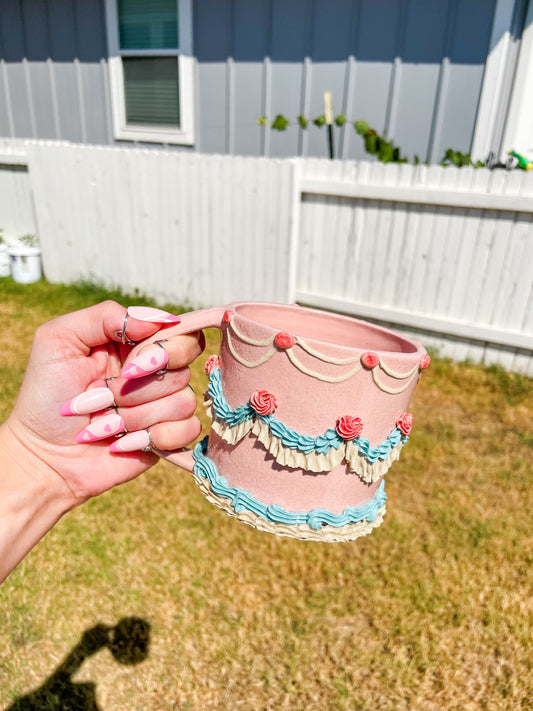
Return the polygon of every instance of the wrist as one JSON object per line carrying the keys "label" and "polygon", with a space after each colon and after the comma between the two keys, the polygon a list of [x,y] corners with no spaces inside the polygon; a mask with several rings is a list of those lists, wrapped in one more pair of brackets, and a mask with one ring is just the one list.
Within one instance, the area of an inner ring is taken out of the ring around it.
{"label": "wrist", "polygon": [[46,534],[68,509],[72,507],[70,492],[57,473],[24,445],[13,432],[8,423],[4,423],[0,428],[0,582],[8,574],[39,540]]}

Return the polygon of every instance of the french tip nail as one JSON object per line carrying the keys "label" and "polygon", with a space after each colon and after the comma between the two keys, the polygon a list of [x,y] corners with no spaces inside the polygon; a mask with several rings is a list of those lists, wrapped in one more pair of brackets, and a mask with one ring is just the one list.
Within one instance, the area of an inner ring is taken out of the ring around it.
{"label": "french tip nail", "polygon": [[139,376],[140,375],[139,371],[137,367],[133,365],[129,365],[125,366],[121,373],[121,377],[125,378],[126,379],[132,379]]}
{"label": "french tip nail", "polygon": [[63,416],[68,416],[73,414],[70,405],[72,401],[72,399],[62,405],[59,411],[59,414]]}
{"label": "french tip nail", "polygon": [[119,415],[113,414],[98,418],[94,420],[85,428],[78,433],[75,438],[78,443],[90,443],[114,436],[124,431],[124,421]]}
{"label": "french tip nail", "polygon": [[123,451],[119,446],[119,441],[114,441],[109,447],[109,451],[110,451],[114,453],[118,453]]}
{"label": "french tip nail", "polygon": [[127,312],[130,318],[142,321],[146,321],[156,323],[180,323],[181,318],[163,310],[152,307],[134,306],[132,307],[128,307]]}

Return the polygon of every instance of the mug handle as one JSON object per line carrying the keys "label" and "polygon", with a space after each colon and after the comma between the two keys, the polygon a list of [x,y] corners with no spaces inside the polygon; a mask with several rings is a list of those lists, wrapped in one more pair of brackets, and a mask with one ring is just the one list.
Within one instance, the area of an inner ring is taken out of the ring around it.
{"label": "mug handle", "polygon": [[[189,312],[180,315],[181,322],[165,330],[165,336],[184,335],[201,330],[205,328],[221,328],[224,313],[231,307],[227,305]],[[191,449],[185,448],[175,451],[167,451],[155,450],[159,456],[184,469],[189,472],[193,472],[194,461]]]}

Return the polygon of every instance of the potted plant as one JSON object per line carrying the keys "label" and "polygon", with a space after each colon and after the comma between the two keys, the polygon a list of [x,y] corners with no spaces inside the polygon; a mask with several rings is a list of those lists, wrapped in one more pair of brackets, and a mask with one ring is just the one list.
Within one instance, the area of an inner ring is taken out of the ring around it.
{"label": "potted plant", "polygon": [[14,280],[19,283],[31,283],[37,281],[42,277],[41,260],[41,253],[39,239],[36,235],[27,234],[20,237],[14,242],[10,244],[8,250],[11,262],[11,271]]}

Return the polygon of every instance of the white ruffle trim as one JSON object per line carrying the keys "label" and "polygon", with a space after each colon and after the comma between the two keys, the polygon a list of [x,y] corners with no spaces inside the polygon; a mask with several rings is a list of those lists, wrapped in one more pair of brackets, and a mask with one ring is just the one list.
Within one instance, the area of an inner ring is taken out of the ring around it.
{"label": "white ruffle trim", "polygon": [[317,473],[330,471],[345,460],[350,470],[355,473],[366,483],[372,483],[377,481],[385,475],[392,464],[399,459],[401,449],[404,444],[400,441],[396,446],[392,448],[387,458],[371,463],[359,451],[356,445],[351,441],[343,442],[338,449],[332,448],[326,453],[311,452],[307,453],[287,447],[276,437],[272,434],[267,424],[259,418],[248,420],[236,425],[231,426],[222,420],[217,418],[210,399],[205,402],[208,416],[212,419],[212,428],[215,433],[231,445],[235,445],[249,433],[254,434],[264,447],[276,460],[282,466],[294,469],[301,469]]}

